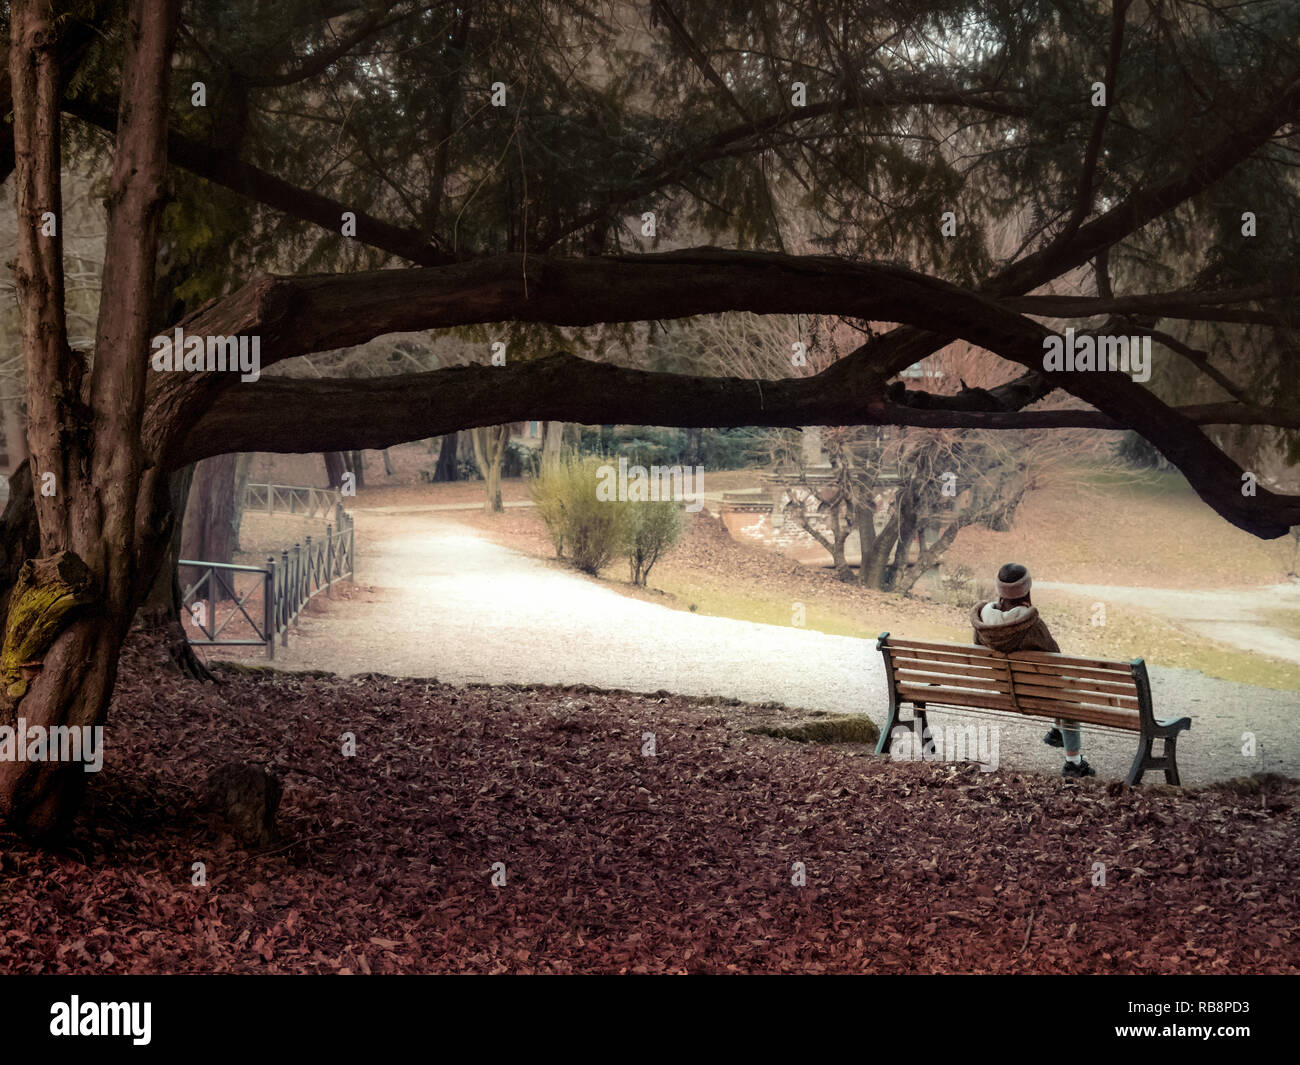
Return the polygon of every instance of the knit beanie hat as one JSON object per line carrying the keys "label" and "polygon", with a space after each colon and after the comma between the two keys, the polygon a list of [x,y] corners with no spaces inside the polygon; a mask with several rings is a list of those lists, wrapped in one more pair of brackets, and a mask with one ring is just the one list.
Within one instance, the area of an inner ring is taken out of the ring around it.
{"label": "knit beanie hat", "polygon": [[1006,600],[1023,598],[1029,594],[1032,581],[1029,572],[1024,565],[1013,563],[1008,563],[1001,568],[997,575],[996,586],[999,597]]}

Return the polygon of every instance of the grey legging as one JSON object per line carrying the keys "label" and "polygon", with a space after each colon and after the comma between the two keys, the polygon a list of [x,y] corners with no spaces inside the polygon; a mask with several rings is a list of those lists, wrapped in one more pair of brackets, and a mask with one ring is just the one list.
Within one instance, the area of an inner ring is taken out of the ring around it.
{"label": "grey legging", "polygon": [[1078,722],[1057,719],[1055,723],[1062,733],[1066,755],[1081,753],[1081,736]]}

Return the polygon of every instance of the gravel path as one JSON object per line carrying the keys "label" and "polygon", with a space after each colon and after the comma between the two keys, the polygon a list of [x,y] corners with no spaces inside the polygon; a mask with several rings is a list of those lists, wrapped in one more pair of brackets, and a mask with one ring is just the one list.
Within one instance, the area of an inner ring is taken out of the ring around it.
{"label": "gravel path", "polygon": [[[316,600],[287,649],[277,649],[276,667],[430,677],[453,683],[583,684],[648,692],[664,689],[687,695],[721,695],[753,702],[772,700],[807,710],[866,712],[880,725],[886,711],[884,671],[873,641],[687,613],[622,595],[586,578],[497,545],[433,511],[394,508],[387,511],[356,509],[359,564],[354,596],[345,600]],[[1300,695],[1232,683],[1187,670],[1151,668],[1157,715],[1192,717],[1194,727],[1180,741],[1179,762],[1185,785],[1269,770],[1300,777]],[[1001,767],[1059,772],[1060,754],[1039,742],[1046,725],[1035,719],[1024,723],[971,717],[975,724],[997,725]],[[1132,737],[1085,733],[1085,751],[1102,778],[1123,778],[1136,746]],[[1243,731],[1256,733],[1257,756],[1242,756]],[[954,723],[959,716],[935,712],[931,724]],[[901,616],[894,631],[906,633],[906,618]]]}
{"label": "gravel path", "polygon": [[1036,581],[1038,587],[1059,590],[1114,604],[1125,604],[1165,615],[1172,620],[1212,639],[1288,661],[1300,663],[1300,640],[1269,623],[1266,612],[1270,610],[1300,610],[1300,581],[1258,588],[1235,589],[1230,591],[1169,589]]}

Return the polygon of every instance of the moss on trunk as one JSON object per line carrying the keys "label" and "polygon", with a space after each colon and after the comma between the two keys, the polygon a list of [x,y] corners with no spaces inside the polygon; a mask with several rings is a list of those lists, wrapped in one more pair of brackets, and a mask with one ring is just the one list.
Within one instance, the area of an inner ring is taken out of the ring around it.
{"label": "moss on trunk", "polygon": [[27,691],[28,679],[22,670],[24,666],[38,661],[70,620],[74,609],[92,601],[93,574],[75,553],[65,551],[47,558],[27,560],[22,566],[8,603],[3,646],[0,652],[0,682],[3,686],[3,700],[7,708],[12,707]]}

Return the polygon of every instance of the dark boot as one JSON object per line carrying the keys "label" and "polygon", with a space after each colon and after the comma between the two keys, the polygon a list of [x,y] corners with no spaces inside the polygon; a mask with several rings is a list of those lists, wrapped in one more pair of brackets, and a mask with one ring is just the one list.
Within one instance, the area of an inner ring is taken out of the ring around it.
{"label": "dark boot", "polygon": [[1094,770],[1085,759],[1081,758],[1078,764],[1067,761],[1063,766],[1062,775],[1065,778],[1081,778],[1096,775]]}

